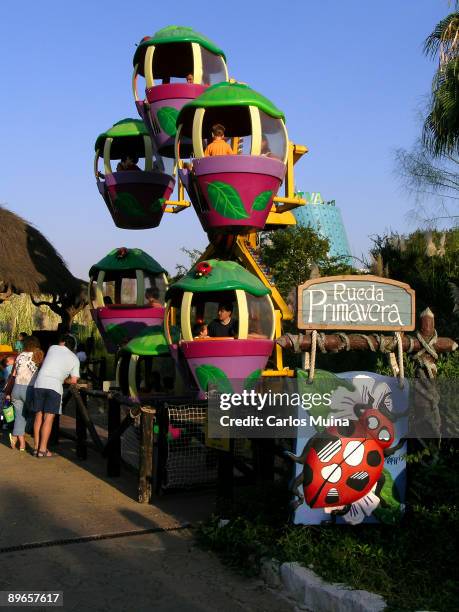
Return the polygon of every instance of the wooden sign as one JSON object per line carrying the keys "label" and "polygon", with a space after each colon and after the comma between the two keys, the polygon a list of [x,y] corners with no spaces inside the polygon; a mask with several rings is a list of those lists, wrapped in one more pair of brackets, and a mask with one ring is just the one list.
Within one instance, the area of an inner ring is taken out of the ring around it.
{"label": "wooden sign", "polygon": [[298,308],[297,325],[299,329],[375,330],[384,331],[412,331],[415,327],[415,292],[407,284],[385,278],[369,275],[345,275],[347,276],[326,277],[309,280],[298,287]]}

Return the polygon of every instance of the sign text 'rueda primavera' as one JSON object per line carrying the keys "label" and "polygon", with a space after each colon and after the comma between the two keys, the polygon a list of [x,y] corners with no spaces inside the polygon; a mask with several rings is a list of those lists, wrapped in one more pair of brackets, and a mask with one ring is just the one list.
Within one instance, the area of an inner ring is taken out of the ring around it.
{"label": "sign text 'rueda primavera'", "polygon": [[346,275],[348,276],[325,277],[307,281],[298,287],[298,310],[297,323],[299,329],[347,329],[393,331],[412,331],[415,327],[415,292],[405,283],[370,275]]}

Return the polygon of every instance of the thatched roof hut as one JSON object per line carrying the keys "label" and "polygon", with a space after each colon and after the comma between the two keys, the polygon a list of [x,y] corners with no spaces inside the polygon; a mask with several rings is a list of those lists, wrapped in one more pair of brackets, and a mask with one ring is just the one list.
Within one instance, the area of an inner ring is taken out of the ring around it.
{"label": "thatched roof hut", "polygon": [[[87,283],[73,276],[60,255],[40,231],[12,212],[0,206],[0,304],[14,293],[25,293],[30,295],[33,303],[37,305],[45,304],[62,318],[59,327],[62,331],[69,329],[73,318],[87,303]],[[52,297],[52,301],[40,301],[44,295]]]}
{"label": "thatched roof hut", "polygon": [[11,293],[27,293],[33,296],[48,295],[60,295],[72,293],[79,293],[81,289],[81,281],[73,276],[60,255],[40,231],[12,212],[0,207],[0,290],[3,294]]}

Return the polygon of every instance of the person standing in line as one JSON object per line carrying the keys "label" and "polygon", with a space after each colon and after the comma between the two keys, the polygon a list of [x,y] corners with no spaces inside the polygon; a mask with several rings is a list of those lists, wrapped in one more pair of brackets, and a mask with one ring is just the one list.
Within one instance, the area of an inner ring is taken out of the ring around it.
{"label": "person standing in line", "polygon": [[80,362],[75,354],[76,344],[75,338],[69,334],[63,334],[60,338],[58,345],[54,345],[49,348],[34,385],[33,411],[35,415],[34,428],[34,445],[37,450],[37,457],[52,457],[53,455],[47,448],[53,421],[56,414],[61,414],[61,409],[63,389],[63,383],[77,384],[80,373]]}
{"label": "person standing in line", "polygon": [[[25,432],[28,411],[32,404],[33,387],[40,366],[44,358],[44,354],[41,349],[39,339],[33,336],[28,336],[24,341],[24,350],[17,356],[12,373],[15,377],[14,386],[11,393],[11,400],[14,407],[15,414],[15,418],[13,431],[10,435],[10,445],[14,450],[17,446],[17,442],[19,442],[19,451],[26,451]],[[37,449],[34,450],[34,457],[37,453]],[[5,399],[10,399],[7,395]]]}

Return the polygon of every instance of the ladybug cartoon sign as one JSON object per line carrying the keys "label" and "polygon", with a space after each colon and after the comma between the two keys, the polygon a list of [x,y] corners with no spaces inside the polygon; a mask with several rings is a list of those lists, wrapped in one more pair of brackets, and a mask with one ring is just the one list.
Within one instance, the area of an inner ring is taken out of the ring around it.
{"label": "ladybug cartoon sign", "polygon": [[364,522],[397,522],[402,513],[405,482],[405,443],[403,436],[406,425],[407,388],[401,390],[393,378],[370,374],[350,372],[337,375],[327,373],[328,384],[335,386],[330,412],[348,425],[335,425],[337,420],[330,419],[331,425],[323,427],[320,431],[298,431],[297,454],[287,453],[297,465],[297,472],[292,487],[296,498],[294,523],[315,524],[332,521],[353,524]]}

